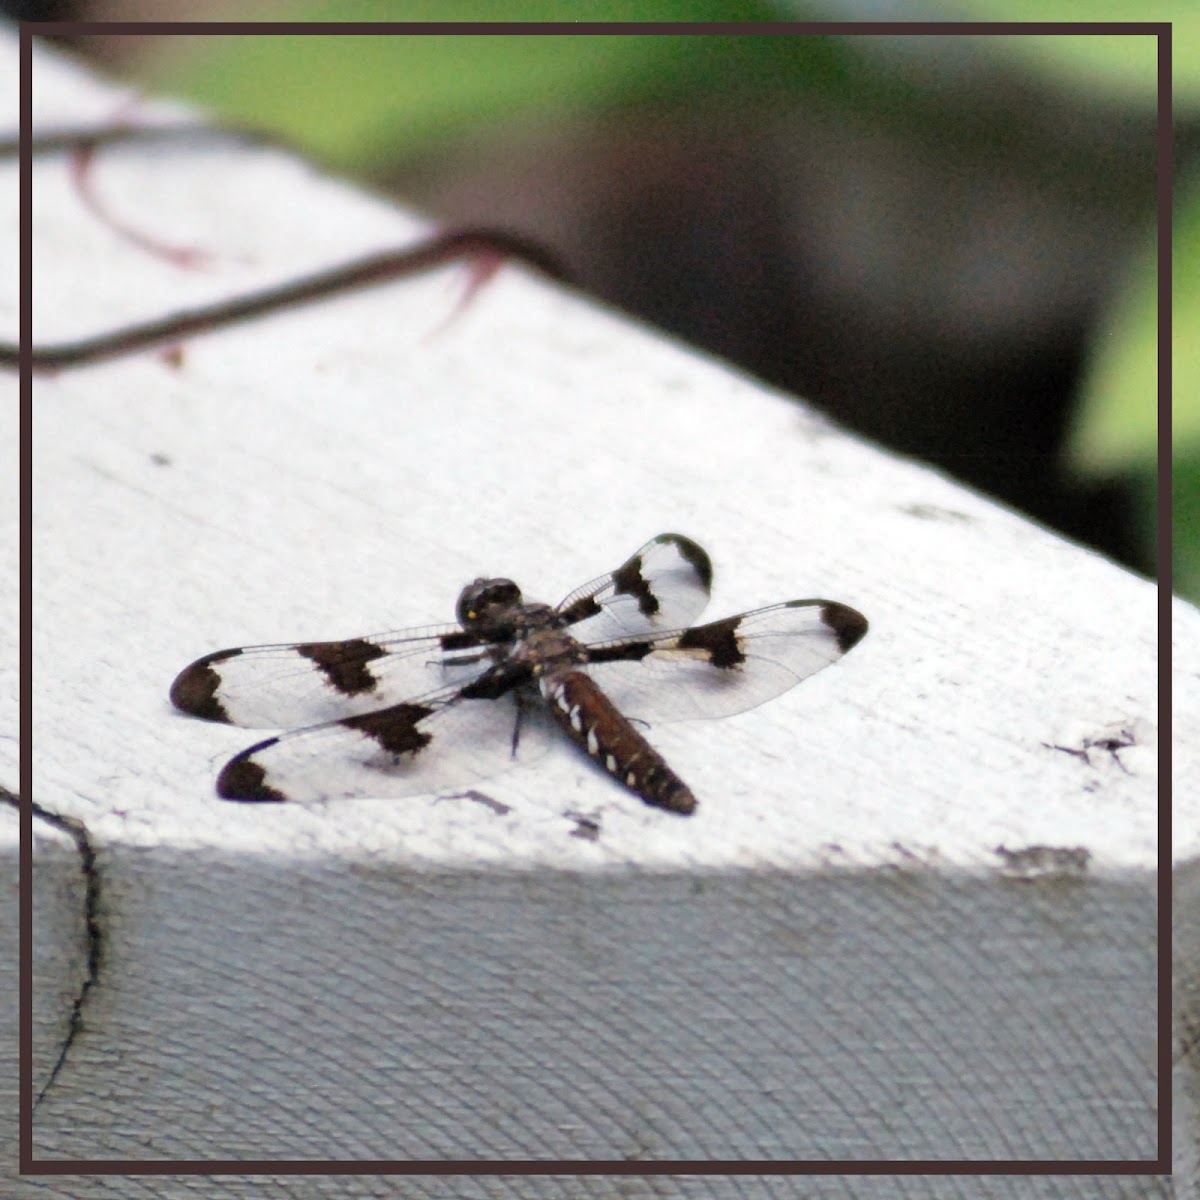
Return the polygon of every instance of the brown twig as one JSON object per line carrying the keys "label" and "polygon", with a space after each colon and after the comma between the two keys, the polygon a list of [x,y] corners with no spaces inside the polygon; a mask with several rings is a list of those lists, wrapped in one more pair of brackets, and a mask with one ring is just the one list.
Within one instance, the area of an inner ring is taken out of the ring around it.
{"label": "brown twig", "polygon": [[[286,141],[273,133],[249,128],[185,122],[142,126],[125,123],[115,123],[97,128],[62,129],[38,133],[29,140],[33,157],[39,157],[119,144],[150,144],[161,141],[187,145],[193,139],[230,139],[251,144],[286,145]],[[2,136],[0,140],[0,159],[18,158],[20,142],[17,136]]]}
{"label": "brown twig", "polygon": [[[478,228],[446,232],[404,249],[382,252],[273,287],[199,308],[175,313],[145,323],[126,326],[72,342],[31,347],[28,361],[33,370],[61,370],[100,362],[201,333],[209,332],[281,309],[301,305],[327,296],[409,276],[472,256],[515,258],[554,278],[565,279],[566,275],[560,264],[538,243],[507,231]],[[20,347],[13,343],[0,343],[0,368],[20,366]]]}

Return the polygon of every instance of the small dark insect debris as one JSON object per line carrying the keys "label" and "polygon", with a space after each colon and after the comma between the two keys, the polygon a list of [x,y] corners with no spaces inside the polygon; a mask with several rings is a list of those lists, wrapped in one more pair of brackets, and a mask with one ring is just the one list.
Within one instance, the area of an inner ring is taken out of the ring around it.
{"label": "small dark insect debris", "polygon": [[1044,845],[1036,845],[1015,850],[999,845],[993,850],[1002,861],[1001,873],[1004,877],[1024,881],[1050,877],[1077,878],[1085,876],[1091,855],[1085,847],[1056,847]]}
{"label": "small dark insect debris", "polygon": [[599,812],[583,813],[569,810],[563,815],[574,823],[575,827],[568,836],[591,842],[598,842],[601,831],[601,821]]}
{"label": "small dark insect debris", "polygon": [[1089,766],[1095,768],[1097,764],[1093,762],[1090,751],[1097,750],[1107,753],[1120,769],[1127,774],[1132,774],[1120,758],[1119,750],[1131,748],[1139,743],[1133,729],[1125,725],[1111,727],[1096,736],[1082,738],[1078,746],[1071,746],[1054,743],[1041,742],[1044,748],[1055,750],[1079,758]]}
{"label": "small dark insect debris", "polygon": [[472,789],[437,797],[435,801],[454,799],[467,799],[475,802],[489,809],[497,815],[505,815],[512,811],[511,807],[480,791]]}
{"label": "small dark insect debris", "polygon": [[973,520],[969,515],[959,511],[932,504],[922,503],[914,503],[899,506],[899,511],[919,519],[939,521],[969,523]]}

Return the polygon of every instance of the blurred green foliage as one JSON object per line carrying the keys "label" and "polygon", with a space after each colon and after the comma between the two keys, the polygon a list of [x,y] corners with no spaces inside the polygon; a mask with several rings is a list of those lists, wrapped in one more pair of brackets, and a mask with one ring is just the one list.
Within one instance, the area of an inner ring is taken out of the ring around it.
{"label": "blurred green foliage", "polygon": [[[679,35],[450,35],[394,36],[344,34],[324,36],[172,37],[168,57],[150,65],[149,82],[169,93],[193,97],[230,120],[280,132],[333,165],[353,171],[382,155],[401,157],[439,140],[496,122],[569,116],[610,108],[630,109],[659,99],[743,88],[832,91],[844,87],[850,60],[844,43],[832,38],[719,38]],[[610,0],[592,0],[571,14],[587,21],[767,21],[779,18],[769,5],[739,0],[655,0],[640,4]],[[562,20],[562,5],[532,0],[505,0],[484,6],[411,1],[403,6],[404,21],[485,19],[504,22]],[[395,19],[397,5],[379,0],[278,5],[278,15],[294,21],[382,21]]]}

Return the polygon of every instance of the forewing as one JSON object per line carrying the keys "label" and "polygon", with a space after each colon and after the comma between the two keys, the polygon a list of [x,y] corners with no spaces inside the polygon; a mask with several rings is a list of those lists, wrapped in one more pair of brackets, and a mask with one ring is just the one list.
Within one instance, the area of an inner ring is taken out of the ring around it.
{"label": "forewing", "polygon": [[454,693],[443,692],[376,711],[283,734],[256,744],[231,759],[220,773],[216,789],[223,798],[253,802],[311,802],[351,798],[392,798],[436,792],[446,788],[474,784],[542,755],[554,735],[548,717],[537,705],[521,708],[518,726],[518,701],[512,693],[496,700],[453,700]]}
{"label": "forewing", "polygon": [[654,633],[677,629],[693,620],[706,606],[711,591],[712,567],[708,555],[698,544],[682,535],[667,532],[651,540],[612,573],[600,577],[571,593],[557,608],[580,641],[610,640],[639,633]]}
{"label": "forewing", "polygon": [[171,702],[180,710],[197,717],[252,728],[283,728],[307,726],[386,708],[404,700],[467,681],[492,662],[478,636],[452,625],[370,635],[345,641],[253,646],[219,651],[201,657],[178,674],[170,690]]}
{"label": "forewing", "polygon": [[776,696],[840,658],[866,634],[867,620],[852,608],[834,601],[807,599],[782,603],[673,633],[643,639],[629,638],[590,647],[588,672],[626,717],[652,722],[721,717],[748,710]]}

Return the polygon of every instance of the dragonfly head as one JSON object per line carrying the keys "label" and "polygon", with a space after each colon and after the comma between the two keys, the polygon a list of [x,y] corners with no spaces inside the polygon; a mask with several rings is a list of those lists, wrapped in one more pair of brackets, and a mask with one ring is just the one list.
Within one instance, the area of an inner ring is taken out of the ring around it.
{"label": "dragonfly head", "polygon": [[457,617],[462,626],[469,629],[488,628],[509,619],[513,610],[522,603],[522,593],[513,581],[501,578],[489,579],[480,578],[463,588],[457,604]]}

